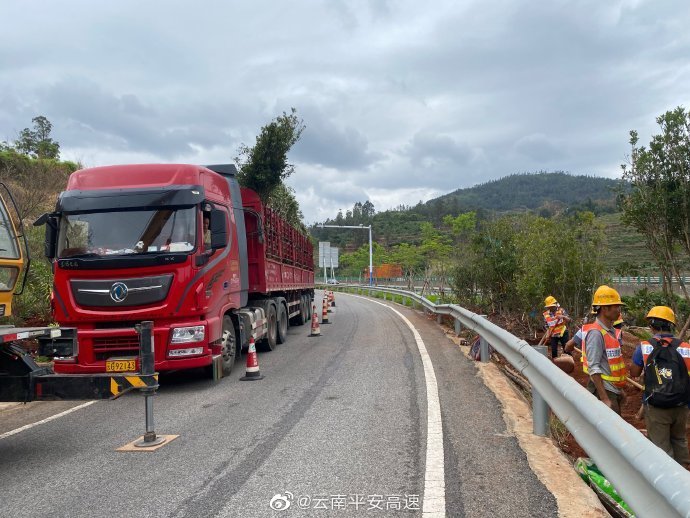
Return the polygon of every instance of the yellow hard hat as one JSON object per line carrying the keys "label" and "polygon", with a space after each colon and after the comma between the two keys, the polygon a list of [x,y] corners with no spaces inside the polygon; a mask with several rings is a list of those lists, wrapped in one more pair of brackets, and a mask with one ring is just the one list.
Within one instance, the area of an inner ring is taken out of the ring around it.
{"label": "yellow hard hat", "polygon": [[618,292],[614,289],[605,285],[601,285],[595,292],[593,298],[592,306],[601,306],[620,305],[624,305]]}
{"label": "yellow hard hat", "polygon": [[556,299],[552,296],[547,296],[544,302],[546,308],[547,307],[555,306],[558,304]]}
{"label": "yellow hard hat", "polygon": [[672,309],[668,307],[664,306],[657,306],[652,308],[649,312],[646,317],[648,319],[652,318],[656,318],[664,320],[670,322],[675,325],[676,324],[675,315]]}

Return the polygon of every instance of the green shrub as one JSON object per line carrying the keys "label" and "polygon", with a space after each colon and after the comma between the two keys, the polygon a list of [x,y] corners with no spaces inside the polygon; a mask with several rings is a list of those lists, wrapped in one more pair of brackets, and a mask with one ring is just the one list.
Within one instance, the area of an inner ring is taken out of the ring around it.
{"label": "green shrub", "polygon": [[674,294],[675,300],[670,299],[662,292],[650,291],[645,287],[631,296],[623,296],[622,299],[626,305],[624,309],[624,317],[629,324],[640,326],[646,326],[647,322],[645,317],[650,309],[655,306],[662,306],[677,307],[676,318],[678,329],[682,327],[690,311],[690,307],[685,298]]}
{"label": "green shrub", "polygon": [[51,322],[50,297],[53,279],[51,264],[43,257],[44,228],[24,227],[27,234],[31,259],[30,269],[24,290],[21,295],[15,295],[13,305],[13,316],[8,320],[15,325],[44,325]]}

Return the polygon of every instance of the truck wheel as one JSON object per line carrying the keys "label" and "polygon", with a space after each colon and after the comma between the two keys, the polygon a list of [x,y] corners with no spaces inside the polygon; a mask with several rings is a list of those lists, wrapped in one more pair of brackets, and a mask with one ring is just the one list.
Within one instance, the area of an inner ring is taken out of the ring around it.
{"label": "truck wheel", "polygon": [[302,325],[307,324],[309,321],[309,300],[306,295],[302,295],[301,300],[302,298],[302,311],[300,314],[300,320],[302,321]]}
{"label": "truck wheel", "polygon": [[313,309],[312,307],[312,303],[311,299],[309,295],[305,295],[306,306],[307,310],[306,315],[306,322],[311,322]]}
{"label": "truck wheel", "polygon": [[277,343],[281,344],[286,342],[287,338],[288,324],[288,320],[287,311],[284,305],[282,303],[278,305],[277,339]]}
{"label": "truck wheel", "polygon": [[300,300],[299,309],[300,311],[298,315],[294,317],[294,325],[303,325],[307,321],[306,317],[306,313],[307,309],[306,302],[304,296],[300,296]]}
{"label": "truck wheel", "polygon": [[234,365],[237,345],[234,325],[232,319],[227,315],[223,317],[223,327],[221,341],[221,350],[223,375],[226,376],[230,373]]}
{"label": "truck wheel", "polygon": [[265,351],[270,351],[274,350],[277,344],[278,325],[277,320],[277,313],[275,305],[271,304],[268,306],[267,317],[268,326],[266,338],[262,340],[262,349]]}

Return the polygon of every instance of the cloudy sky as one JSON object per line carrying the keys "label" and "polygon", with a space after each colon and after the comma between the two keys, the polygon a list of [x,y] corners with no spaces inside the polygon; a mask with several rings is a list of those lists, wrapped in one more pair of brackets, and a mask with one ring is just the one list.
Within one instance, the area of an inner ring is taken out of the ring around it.
{"label": "cloudy sky", "polygon": [[307,128],[289,158],[298,167],[290,182],[310,223],[370,198],[378,210],[418,201],[513,173],[541,170],[616,176],[628,150],[627,131],[637,128],[644,143],[656,129],[654,117],[678,105],[690,106],[690,10],[686,0],[477,1],[339,0],[206,0],[186,1],[0,0],[0,140],[11,140],[38,115],[45,115],[54,124],[53,137],[62,144],[62,157],[91,165],[150,162],[214,163],[232,161],[241,143],[252,144],[261,126],[294,106]]}

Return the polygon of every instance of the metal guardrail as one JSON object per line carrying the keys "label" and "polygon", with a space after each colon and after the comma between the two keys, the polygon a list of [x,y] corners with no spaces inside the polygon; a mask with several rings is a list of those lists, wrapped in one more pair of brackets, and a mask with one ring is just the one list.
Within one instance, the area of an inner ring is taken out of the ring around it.
{"label": "metal guardrail", "polygon": [[[663,283],[663,278],[658,276],[618,276],[611,279],[612,284],[622,284],[645,285],[659,285]],[[672,277],[670,281],[674,284],[682,284],[686,285],[690,284],[690,277]]]}
{"label": "metal guardrail", "polygon": [[[356,289],[360,294],[384,293],[402,296],[404,301],[408,299],[437,315],[447,315],[455,319],[457,333],[460,325],[472,330],[501,354],[528,379],[533,387],[597,464],[635,513],[641,517],[679,516],[690,518],[690,473],[594,396],[571,377],[567,375],[525,341],[515,336],[479,315],[459,306],[447,304],[438,305],[412,292],[390,288],[340,284],[320,286],[333,291]],[[483,354],[486,360],[488,349],[487,345]]]}

